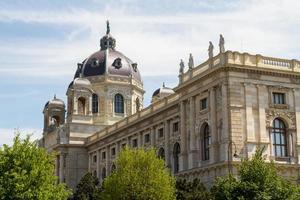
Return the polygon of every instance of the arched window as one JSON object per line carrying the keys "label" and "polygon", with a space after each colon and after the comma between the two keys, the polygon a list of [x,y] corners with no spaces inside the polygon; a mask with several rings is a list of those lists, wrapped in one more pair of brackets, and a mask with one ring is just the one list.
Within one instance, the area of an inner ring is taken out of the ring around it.
{"label": "arched window", "polygon": [[203,151],[202,156],[202,160],[209,160],[210,158],[209,148],[210,142],[210,133],[208,124],[206,123],[203,128],[202,131],[202,153]]}
{"label": "arched window", "polygon": [[114,109],[115,113],[119,113],[123,114],[124,112],[124,99],[122,95],[120,94],[116,94],[114,98]]}
{"label": "arched window", "polygon": [[93,172],[93,176],[96,177],[97,177],[97,173],[95,169]]}
{"label": "arched window", "polygon": [[179,161],[180,147],[179,143],[175,143],[173,151],[173,155],[174,167],[174,173],[178,173],[179,169]]}
{"label": "arched window", "polygon": [[287,155],[287,148],[286,131],[286,127],[284,123],[281,119],[275,118],[277,119],[274,119],[272,127],[272,131],[271,135],[272,135],[273,148],[273,152],[274,156],[279,157],[286,157]]}
{"label": "arched window", "polygon": [[136,111],[137,113],[140,109],[140,101],[138,97],[136,99]]}
{"label": "arched window", "polygon": [[165,158],[165,153],[164,148],[161,147],[158,152],[158,156],[159,158],[164,160]]}
{"label": "arched window", "polygon": [[85,115],[85,98],[83,97],[79,97],[78,100],[78,114]]}
{"label": "arched window", "polygon": [[104,166],[102,169],[102,179],[103,181],[106,177],[106,168]]}
{"label": "arched window", "polygon": [[52,116],[52,120],[51,118],[53,125],[55,125],[57,128],[60,124],[60,117],[58,116]]}
{"label": "arched window", "polygon": [[92,113],[98,113],[98,95],[94,93],[93,95],[92,93]]}

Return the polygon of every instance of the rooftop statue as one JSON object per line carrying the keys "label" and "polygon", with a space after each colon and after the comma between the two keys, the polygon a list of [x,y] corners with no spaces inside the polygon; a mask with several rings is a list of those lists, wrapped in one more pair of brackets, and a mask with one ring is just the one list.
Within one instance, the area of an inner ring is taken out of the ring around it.
{"label": "rooftop statue", "polygon": [[220,53],[224,53],[225,51],[225,47],[224,44],[225,46],[225,41],[223,36],[221,35],[223,34],[220,34],[219,45]]}
{"label": "rooftop statue", "polygon": [[108,35],[110,32],[110,27],[108,19],[106,22],[107,28],[106,34]]}
{"label": "rooftop statue", "polygon": [[185,68],[183,60],[181,58],[180,63],[180,68],[179,73],[182,74],[184,73],[184,68]]}
{"label": "rooftop statue", "polygon": [[188,63],[189,69],[192,69],[194,66],[194,62],[192,54],[190,52],[189,58],[189,62]]}
{"label": "rooftop statue", "polygon": [[209,46],[208,51],[209,59],[213,57],[213,51],[214,47],[211,41],[209,41]]}

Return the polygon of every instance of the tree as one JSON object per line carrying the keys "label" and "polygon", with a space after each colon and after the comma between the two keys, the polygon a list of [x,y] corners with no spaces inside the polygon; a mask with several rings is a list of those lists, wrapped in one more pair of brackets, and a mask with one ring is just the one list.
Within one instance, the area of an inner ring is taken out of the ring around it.
{"label": "tree", "polygon": [[281,199],[289,200],[293,200],[300,199],[299,186],[293,185],[290,181],[283,178],[277,175],[276,165],[272,162],[267,164],[262,157],[263,149],[258,149],[252,159],[244,159],[241,164],[238,168],[238,179],[234,177],[230,174],[224,178],[218,178],[215,183],[212,189],[212,193],[216,200],[236,200],[234,199],[241,200],[283,200]]}
{"label": "tree", "polygon": [[142,149],[130,149],[127,147],[121,151],[116,161],[116,170],[108,177],[104,181],[103,187],[104,189],[103,195],[104,199],[110,200],[145,200],[143,199],[152,200],[171,200],[175,199],[175,179],[165,167],[163,160],[157,157],[154,149],[146,151]]}
{"label": "tree", "polygon": [[0,148],[0,199],[11,200],[30,200],[34,199],[39,200],[65,199],[70,195],[70,191],[66,189],[65,184],[57,184],[57,178],[54,174],[54,154],[48,154],[44,149],[38,148],[35,142],[31,142],[29,136],[22,141],[18,133],[15,138],[12,146],[5,145]]}
{"label": "tree", "polygon": [[207,200],[211,199],[211,195],[209,191],[208,191],[200,180],[196,178],[192,181],[188,181],[185,179],[178,179],[176,182],[176,199],[179,200]]}
{"label": "tree", "polygon": [[77,186],[74,194],[72,200],[95,200],[100,198],[100,193],[101,191],[99,187],[99,182],[98,178],[94,176],[90,173],[86,173],[81,179]]}

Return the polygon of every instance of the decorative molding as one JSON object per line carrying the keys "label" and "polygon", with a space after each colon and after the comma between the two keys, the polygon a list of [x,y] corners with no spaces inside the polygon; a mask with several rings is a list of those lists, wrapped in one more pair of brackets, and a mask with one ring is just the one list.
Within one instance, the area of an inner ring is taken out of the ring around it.
{"label": "decorative molding", "polygon": [[291,129],[295,129],[296,127],[296,120],[295,113],[293,112],[286,111],[274,109],[267,109],[266,112],[266,124],[268,128],[270,128],[272,127],[272,123],[274,119],[278,117],[282,119],[286,122],[287,128]]}

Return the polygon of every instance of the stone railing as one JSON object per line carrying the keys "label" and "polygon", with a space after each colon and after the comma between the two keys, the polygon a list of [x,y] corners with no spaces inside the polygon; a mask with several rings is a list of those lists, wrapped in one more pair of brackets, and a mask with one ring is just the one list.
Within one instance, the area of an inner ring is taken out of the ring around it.
{"label": "stone railing", "polygon": [[175,102],[179,99],[179,95],[177,94],[172,94],[154,103],[142,110],[134,114],[119,121],[112,125],[107,127],[99,132],[96,133],[87,138],[87,143],[90,143],[94,141],[103,136],[107,135],[111,133],[117,129],[124,127],[135,121],[136,121],[140,118],[148,116],[156,112],[157,111],[167,107],[169,105],[170,105]]}
{"label": "stone railing", "polygon": [[190,69],[183,74],[179,76],[179,80],[180,84],[184,83],[188,81],[202,73],[210,68],[219,67],[223,65],[230,64],[242,65],[254,67],[265,68],[276,70],[282,70],[287,71],[300,72],[300,62],[294,59],[292,60],[276,58],[263,56],[258,54],[256,55],[251,55],[247,53],[234,52],[230,51],[226,51],[225,53],[219,54],[211,59],[210,59],[194,68],[190,70]]}

